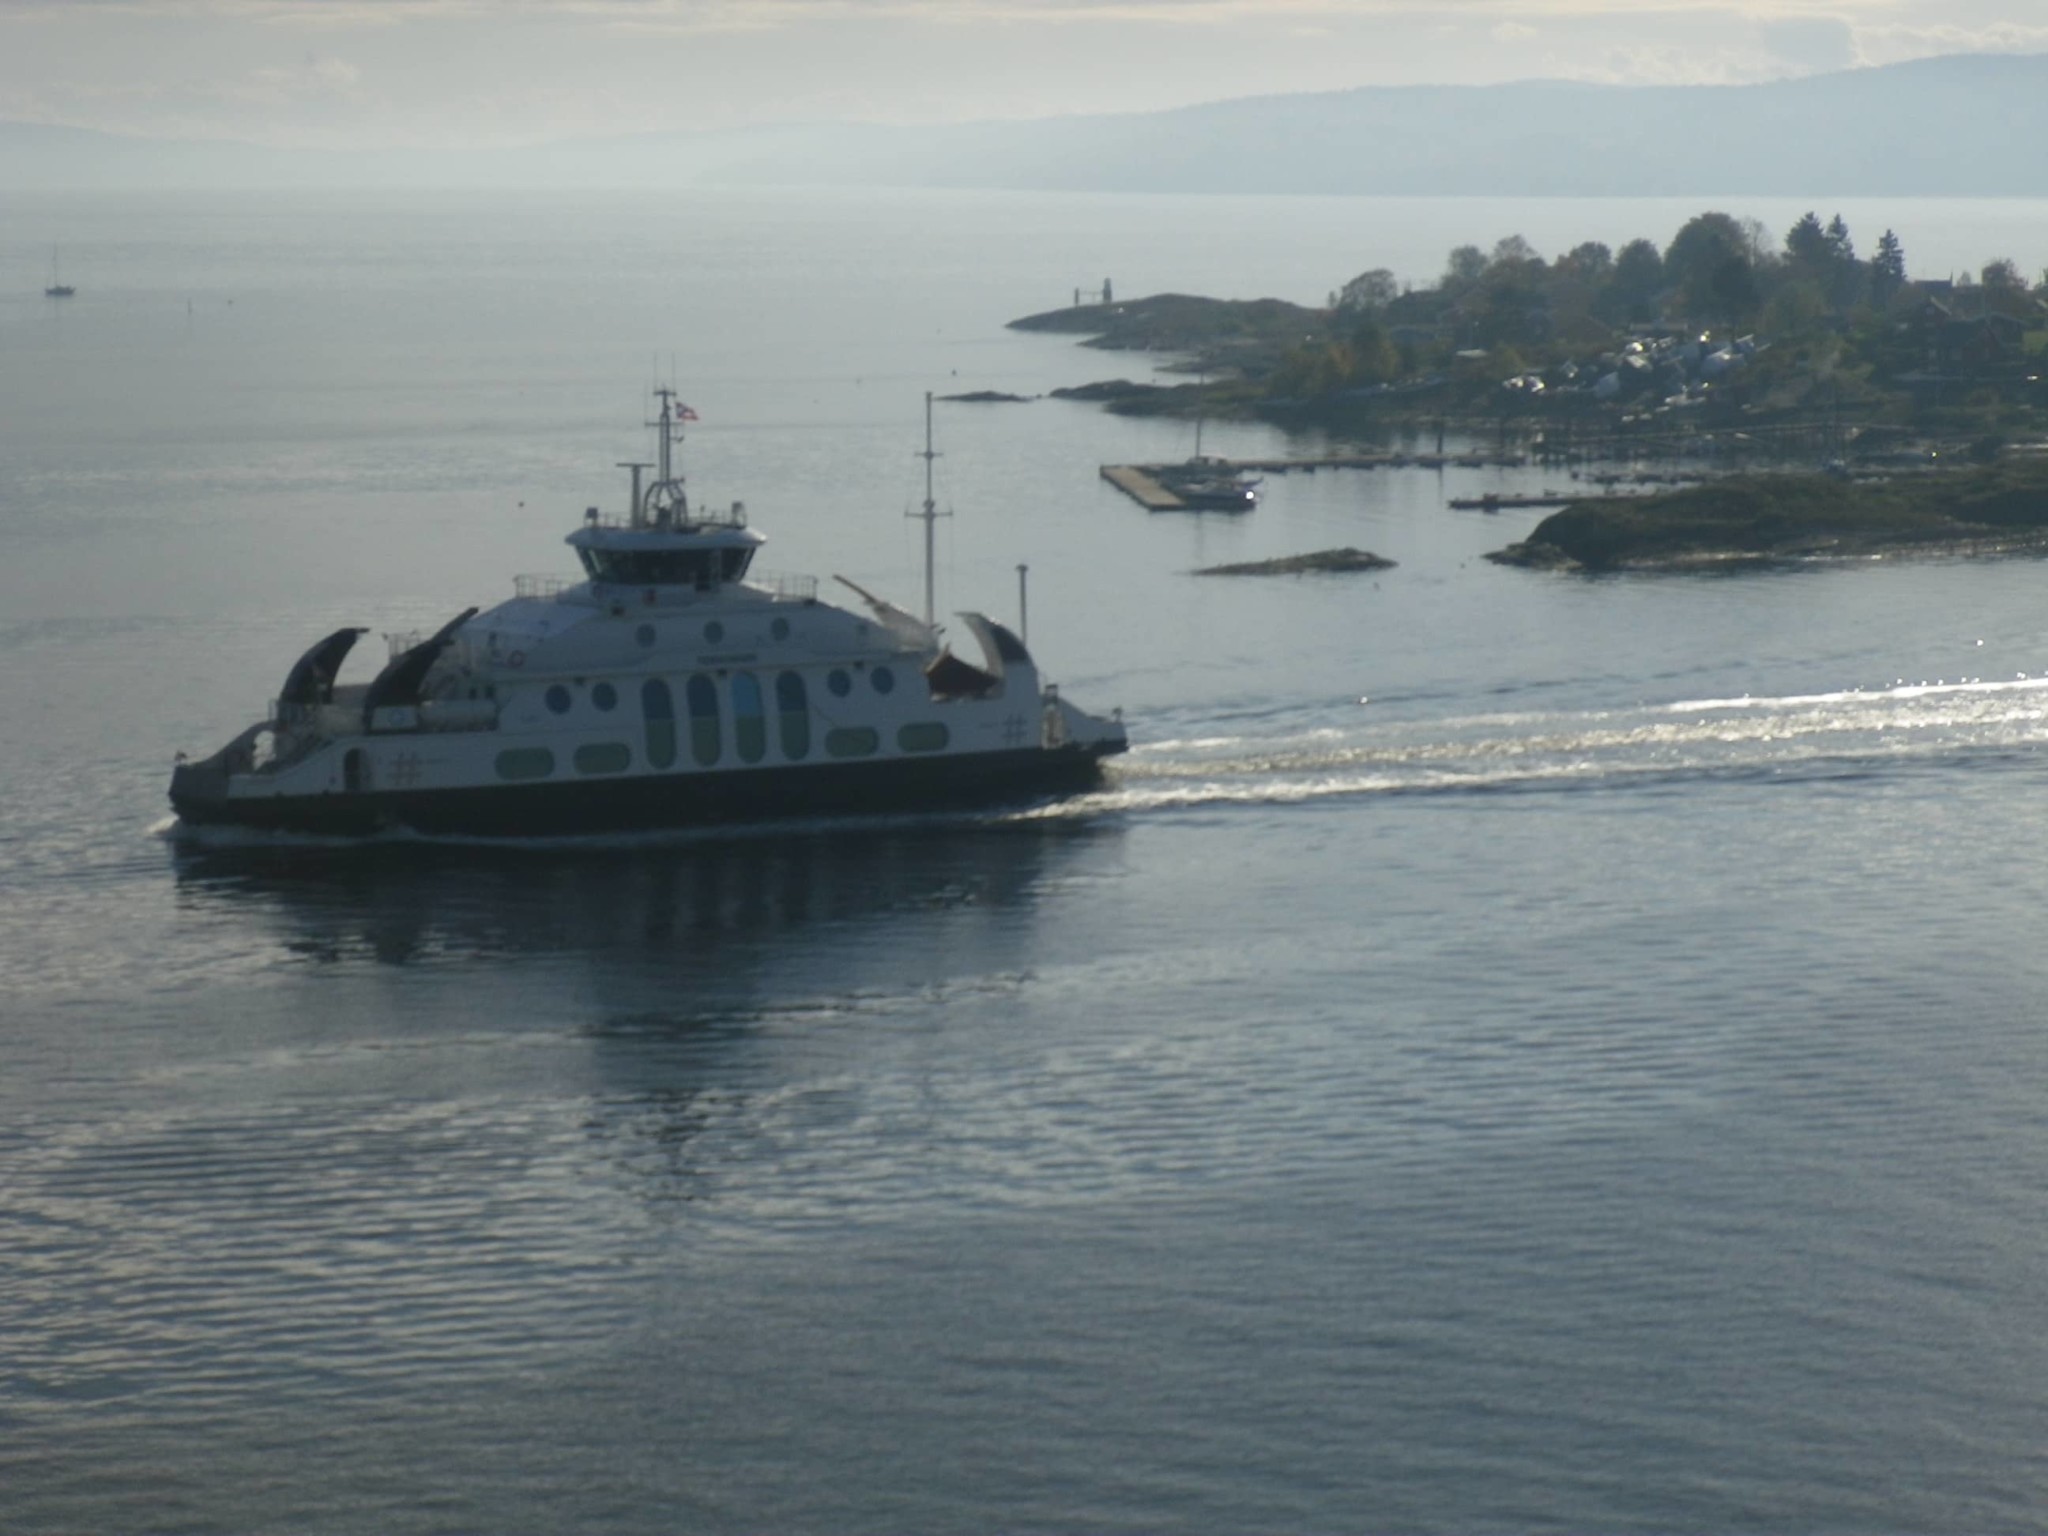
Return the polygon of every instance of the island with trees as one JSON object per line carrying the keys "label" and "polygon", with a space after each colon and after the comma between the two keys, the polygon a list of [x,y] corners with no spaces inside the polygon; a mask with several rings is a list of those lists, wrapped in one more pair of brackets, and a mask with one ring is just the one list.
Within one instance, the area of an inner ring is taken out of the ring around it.
{"label": "island with trees", "polygon": [[1684,417],[1686,431],[1780,422],[1819,412],[1862,425],[1975,436],[2048,422],[2048,275],[2031,284],[2013,259],[1990,260],[1976,276],[1912,280],[1899,238],[1887,229],[1865,259],[1842,219],[1807,213],[1779,240],[1754,221],[1708,211],[1688,221],[1665,247],[1637,238],[1617,250],[1589,241],[1547,261],[1519,236],[1454,249],[1435,285],[1404,285],[1383,268],[1347,280],[1320,309],[1276,300],[1234,301],[1177,295],[1070,306],[1010,322],[1017,329],[1071,333],[1104,350],[1174,354],[1183,382],[1160,384],[1113,380],[1057,392],[1135,414],[1235,416],[1340,430],[1407,418],[1605,424]]}
{"label": "island with trees", "polygon": [[1584,243],[1548,260],[1519,236],[1454,249],[1433,285],[1404,284],[1384,268],[1352,276],[1321,307],[1166,295],[1117,303],[1084,303],[1011,322],[1020,329],[1072,333],[1098,349],[1172,354],[1174,383],[1110,380],[1054,393],[1126,413],[1258,419],[1291,429],[1375,437],[1433,427],[1512,440],[1540,459],[1573,466],[1663,458],[1687,463],[1689,479],[1746,478],[1614,506],[1598,496],[1560,511],[1507,559],[1599,569],[1721,554],[1756,559],[1774,551],[2032,544],[2034,471],[1998,466],[2007,449],[2048,438],[2048,272],[2032,283],[2011,258],[1988,261],[1977,274],[1914,280],[1900,238],[1887,229],[1864,256],[1843,219],[1808,212],[1779,237],[1754,221],[1711,210],[1689,219],[1668,242]]}

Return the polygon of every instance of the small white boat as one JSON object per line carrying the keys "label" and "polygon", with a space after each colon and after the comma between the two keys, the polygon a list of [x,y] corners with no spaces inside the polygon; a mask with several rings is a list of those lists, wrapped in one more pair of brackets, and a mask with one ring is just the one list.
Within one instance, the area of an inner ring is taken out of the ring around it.
{"label": "small white boat", "polygon": [[814,579],[748,580],[763,535],[748,527],[742,506],[712,513],[692,507],[670,458],[688,409],[660,390],[658,478],[643,489],[637,466],[626,516],[608,519],[593,507],[567,539],[584,568],[580,582],[519,578],[513,597],[484,612],[469,608],[430,636],[391,637],[391,658],[370,683],[338,684],[341,665],[364,630],[345,627],[317,642],[289,668],[271,713],[204,760],[176,765],[169,795],[181,821],[350,836],[401,828],[431,834],[534,836],[994,804],[1072,792],[1098,780],[1101,760],[1128,746],[1120,717],[1085,714],[1044,681],[1019,635],[979,612],[957,615],[979,657],[955,656],[928,612],[923,619],[859,589],[865,614],[819,600]]}

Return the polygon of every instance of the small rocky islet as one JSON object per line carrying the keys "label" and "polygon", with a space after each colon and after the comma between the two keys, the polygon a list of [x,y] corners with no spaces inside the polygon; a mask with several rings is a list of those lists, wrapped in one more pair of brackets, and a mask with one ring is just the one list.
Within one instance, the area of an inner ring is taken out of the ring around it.
{"label": "small rocky islet", "polygon": [[1227,564],[1198,569],[1193,574],[1204,576],[1244,576],[1374,572],[1393,568],[1397,562],[1357,548],[1342,548],[1253,562]]}

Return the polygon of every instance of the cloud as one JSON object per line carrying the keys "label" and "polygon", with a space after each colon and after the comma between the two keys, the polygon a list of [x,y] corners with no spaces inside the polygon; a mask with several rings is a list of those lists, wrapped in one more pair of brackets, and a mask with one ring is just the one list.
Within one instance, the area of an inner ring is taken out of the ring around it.
{"label": "cloud", "polygon": [[1849,24],[1838,17],[1795,18],[1766,22],[1760,28],[1762,43],[1768,52],[1801,72],[1819,72],[1846,69],[1858,62],[1855,35]]}
{"label": "cloud", "polygon": [[361,72],[356,66],[337,58],[317,58],[309,54],[301,64],[290,66],[269,66],[255,69],[243,87],[230,86],[222,94],[229,99],[240,99],[263,104],[280,105],[288,102],[351,97],[360,80]]}
{"label": "cloud", "polygon": [[2026,53],[2048,51],[2048,25],[1996,20],[1984,25],[1890,23],[1857,26],[1854,31],[1858,62],[1869,65],[1880,65],[1961,53]]}

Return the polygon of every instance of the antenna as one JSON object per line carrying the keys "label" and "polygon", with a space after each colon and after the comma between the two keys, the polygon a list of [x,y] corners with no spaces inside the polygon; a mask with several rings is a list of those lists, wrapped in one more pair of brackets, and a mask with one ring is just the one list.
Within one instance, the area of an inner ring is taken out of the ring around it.
{"label": "antenna", "polygon": [[658,482],[665,483],[671,479],[671,450],[678,435],[673,412],[673,404],[676,392],[670,386],[660,386],[653,391],[654,396],[662,402],[658,419],[646,424],[658,430]]}
{"label": "antenna", "polygon": [[934,532],[936,520],[941,516],[952,516],[950,512],[943,514],[937,512],[933,495],[933,462],[938,456],[932,446],[932,414],[933,394],[929,390],[925,394],[925,447],[918,456],[925,460],[925,495],[921,511],[905,515],[919,518],[925,523],[924,544],[924,618],[927,626],[933,625],[935,618],[934,587]]}
{"label": "antenna", "polygon": [[[657,430],[658,457],[655,482],[646,489],[645,505],[652,510],[652,526],[667,529],[677,521],[688,522],[688,508],[681,478],[673,470],[673,447],[682,440],[682,422],[696,419],[694,411],[678,401],[673,387],[659,386],[652,393],[662,403],[658,418],[645,424]],[[635,526],[645,526],[644,515]],[[638,485],[638,470],[634,477]]]}

